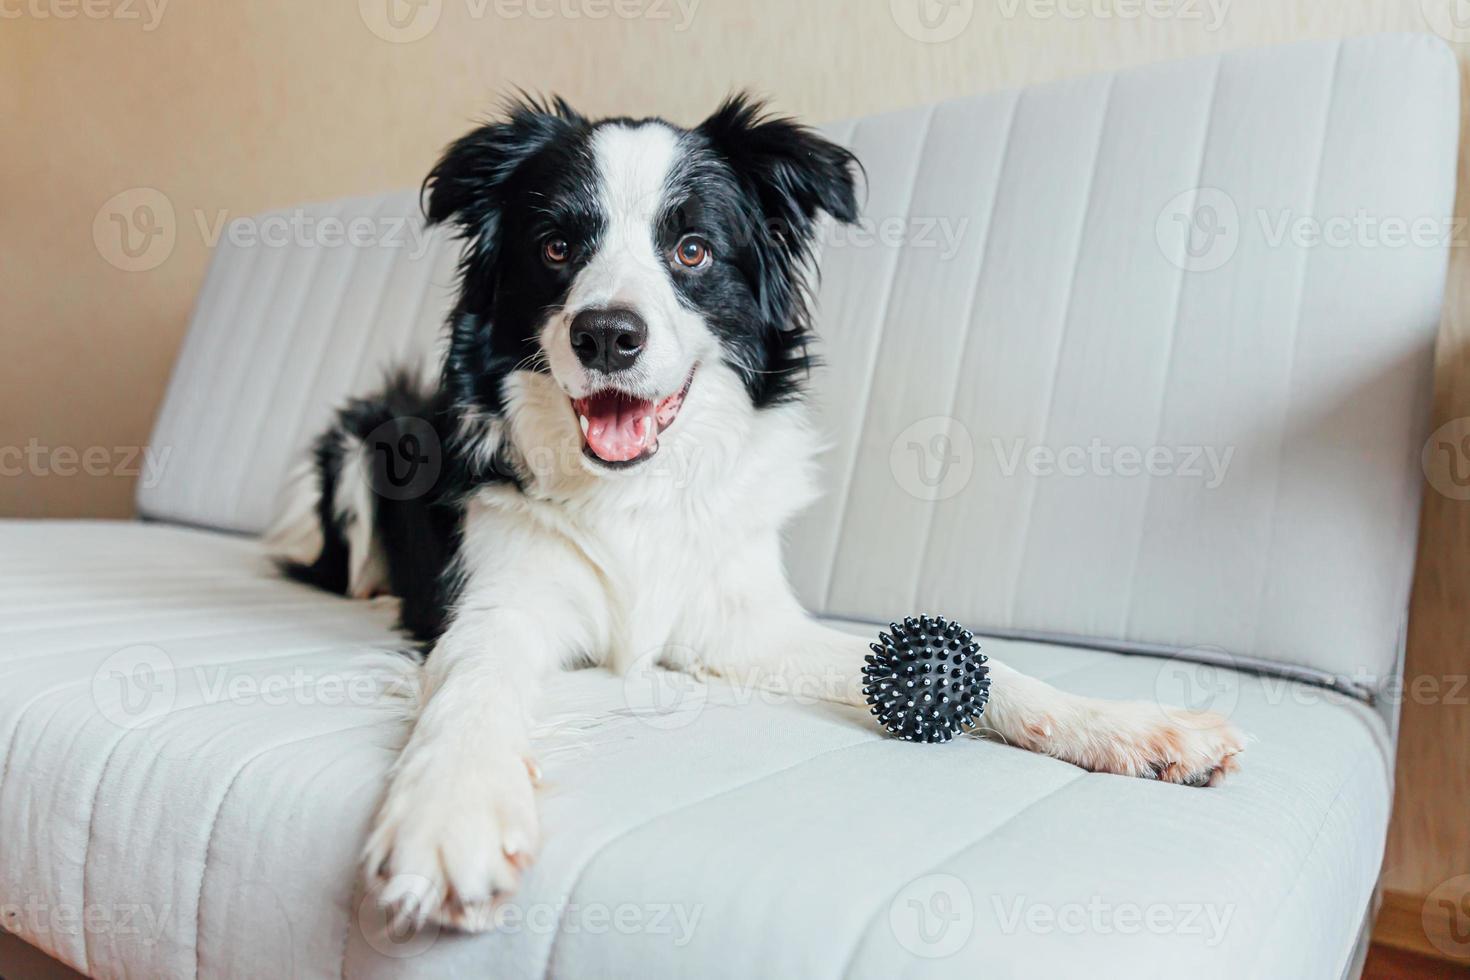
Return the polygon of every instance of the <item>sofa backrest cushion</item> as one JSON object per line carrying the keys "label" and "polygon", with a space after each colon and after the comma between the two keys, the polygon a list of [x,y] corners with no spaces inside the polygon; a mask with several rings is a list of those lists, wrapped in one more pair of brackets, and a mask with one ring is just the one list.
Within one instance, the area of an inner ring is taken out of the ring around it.
{"label": "sofa backrest cushion", "polygon": [[152,436],[152,446],[168,452],[161,478],[138,488],[138,508],[144,517],[256,534],[268,527],[287,474],[346,398],[371,391],[390,370],[406,365],[436,370],[436,345],[453,299],[458,245],[443,229],[425,229],[414,190],[296,207],[231,221],[220,235]]}
{"label": "sofa backrest cushion", "polygon": [[[1419,469],[1454,203],[1459,86],[1453,55],[1434,38],[1400,35],[1249,51],[970,98],[828,126],[866,165],[866,225],[824,234],[819,322],[824,340],[814,402],[832,446],[824,461],[828,495],[791,529],[787,564],[803,600],[816,612],[866,620],[934,610],[983,630],[1234,662],[1287,665],[1370,690],[1393,672],[1404,626],[1421,490]],[[164,481],[139,493],[148,516],[252,532],[264,527],[284,471],[342,396],[362,390],[404,350],[428,348],[450,300],[452,248],[436,237],[426,249],[220,249],[209,275],[154,438],[174,451]],[[413,194],[308,209],[416,218]]]}

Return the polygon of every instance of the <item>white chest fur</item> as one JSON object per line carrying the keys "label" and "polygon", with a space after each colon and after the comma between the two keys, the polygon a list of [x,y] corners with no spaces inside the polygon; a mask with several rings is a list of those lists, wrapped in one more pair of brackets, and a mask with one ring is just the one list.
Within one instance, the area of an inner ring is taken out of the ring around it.
{"label": "white chest fur", "polygon": [[[753,410],[730,372],[715,366],[699,373],[682,419],[666,433],[657,456],[626,474],[594,474],[580,460],[580,440],[564,397],[534,377],[521,378],[512,395],[523,403],[508,416],[522,421],[511,437],[531,476],[525,490],[495,486],[479,493],[466,516],[465,566],[475,569],[515,566],[547,569],[539,588],[559,590],[584,616],[582,654],[620,671],[650,653],[677,662],[701,658],[725,630],[759,612],[760,604],[790,602],[780,559],[780,527],[816,495],[814,456],[818,444],[799,405]],[[494,601],[522,591],[527,583],[500,583],[486,596],[493,574],[473,583],[465,602]]]}

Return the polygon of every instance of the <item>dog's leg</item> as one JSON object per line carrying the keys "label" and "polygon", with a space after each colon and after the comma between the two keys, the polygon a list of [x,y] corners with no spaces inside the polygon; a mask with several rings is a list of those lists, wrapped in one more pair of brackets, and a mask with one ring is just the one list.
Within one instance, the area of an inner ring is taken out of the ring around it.
{"label": "dog's leg", "polygon": [[483,574],[465,585],[453,622],[425,663],[421,710],[393,771],[365,850],[364,869],[394,921],[401,925],[429,920],[459,929],[478,930],[490,927],[494,897],[514,889],[539,843],[529,739],[538,695],[544,678],[576,654],[604,641],[598,634],[600,591],[589,569],[557,539],[502,525],[498,533],[466,534],[466,555],[473,560],[478,536],[495,545],[496,559],[473,563]]}
{"label": "dog's leg", "polygon": [[[990,700],[978,728],[1014,745],[1061,759],[1086,769],[1198,786],[1215,785],[1237,768],[1236,755],[1244,749],[1245,739],[1235,726],[1218,714],[1167,708],[1151,702],[1109,701],[1070,694],[990,659]],[[861,671],[870,640],[818,624],[801,612],[787,607],[787,612],[733,628],[707,667],[740,683],[790,692],[793,696],[821,698],[866,708]]]}

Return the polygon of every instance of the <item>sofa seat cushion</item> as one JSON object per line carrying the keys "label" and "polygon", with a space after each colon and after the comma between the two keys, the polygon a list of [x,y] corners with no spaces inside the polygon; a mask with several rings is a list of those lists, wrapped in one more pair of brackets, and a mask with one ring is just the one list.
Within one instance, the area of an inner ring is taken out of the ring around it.
{"label": "sofa seat cushion", "polygon": [[493,934],[386,936],[373,897],[362,894],[354,864],[387,769],[406,732],[403,702],[384,680],[404,675],[390,602],[350,602],[279,580],[250,538],[140,523],[1,522],[0,657],[0,893],[5,928],[78,969],[96,976],[447,977],[1057,976],[1085,964],[1114,976],[1340,976],[1377,876],[1391,797],[1387,735],[1376,713],[1352,701],[1292,682],[1148,658],[1015,641],[987,640],[988,652],[1066,689],[1107,697],[1153,698],[1182,690],[1181,675],[1254,736],[1241,773],[1216,790],[1197,790],[1098,774],[982,739],[921,747],[876,736],[857,711],[669,677],[582,671],[558,678],[550,691],[552,722],[542,738],[544,850]]}

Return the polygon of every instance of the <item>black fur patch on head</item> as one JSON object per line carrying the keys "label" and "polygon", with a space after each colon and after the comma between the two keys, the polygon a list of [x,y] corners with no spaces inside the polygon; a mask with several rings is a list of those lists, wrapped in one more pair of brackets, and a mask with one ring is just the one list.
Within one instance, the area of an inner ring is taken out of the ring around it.
{"label": "black fur patch on head", "polygon": [[596,184],[588,146],[592,125],[559,98],[545,104],[526,97],[507,106],[505,121],[485,124],[452,144],[424,181],[425,215],[431,225],[453,220],[466,244],[460,265],[460,294],[452,316],[451,342],[444,380],[456,405],[497,413],[501,410],[501,383],[512,370],[538,367],[535,326],[547,310],[565,296],[566,288],[536,257],[537,239],[529,228],[555,202],[578,201],[589,220],[597,211],[591,197]]}
{"label": "black fur patch on head", "polygon": [[724,250],[726,272],[692,285],[675,282],[710,321],[757,407],[786,401],[800,394],[811,363],[810,267],[820,212],[849,224],[859,216],[855,190],[856,157],[791,119],[767,115],[762,105],[743,95],[733,96],[685,139],[690,150],[676,177],[675,187],[686,195],[684,207],[716,235],[715,248]]}

